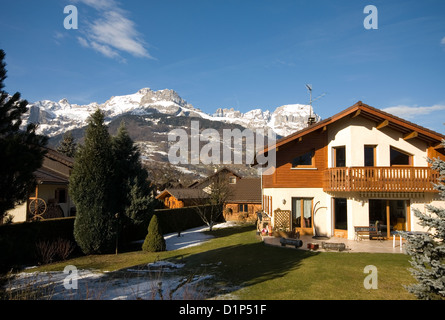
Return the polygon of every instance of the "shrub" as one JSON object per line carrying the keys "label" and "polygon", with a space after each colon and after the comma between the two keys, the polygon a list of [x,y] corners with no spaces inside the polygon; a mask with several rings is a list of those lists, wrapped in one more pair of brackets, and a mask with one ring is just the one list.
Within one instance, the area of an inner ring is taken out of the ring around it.
{"label": "shrub", "polygon": [[143,244],[142,248],[144,251],[151,252],[156,252],[165,251],[166,249],[166,243],[164,238],[156,215],[154,215],[150,221],[150,223],[148,229],[148,233]]}
{"label": "shrub", "polygon": [[59,260],[66,260],[75,249],[75,244],[71,241],[67,239],[59,238],[58,239],[49,241],[49,240],[45,241],[41,241],[37,242],[36,247],[36,255],[39,263],[46,264]]}

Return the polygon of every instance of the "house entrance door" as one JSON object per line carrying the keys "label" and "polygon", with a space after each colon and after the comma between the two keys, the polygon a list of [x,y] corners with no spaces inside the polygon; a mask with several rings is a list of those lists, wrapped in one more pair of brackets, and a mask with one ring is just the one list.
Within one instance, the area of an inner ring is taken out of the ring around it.
{"label": "house entrance door", "polygon": [[397,231],[404,231],[408,230],[408,216],[407,212],[409,207],[409,200],[400,200],[378,199],[369,199],[369,224],[374,226],[377,221],[383,235],[388,239]]}

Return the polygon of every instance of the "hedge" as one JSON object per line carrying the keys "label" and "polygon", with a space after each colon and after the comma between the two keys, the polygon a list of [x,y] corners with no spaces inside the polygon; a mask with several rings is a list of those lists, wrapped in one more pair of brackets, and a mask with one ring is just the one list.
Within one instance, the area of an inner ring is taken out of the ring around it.
{"label": "hedge", "polygon": [[0,271],[8,271],[8,269],[22,265],[36,263],[36,245],[41,241],[53,241],[59,239],[65,239],[74,242],[73,232],[75,216],[66,218],[50,219],[44,221],[28,222],[0,225]]}
{"label": "hedge", "polygon": [[[191,207],[187,207],[171,209],[155,209],[154,212],[157,216],[164,235],[166,234],[178,232],[205,225],[202,219],[197,212],[196,205]],[[147,232],[149,222],[151,218],[150,216],[146,223],[135,226],[131,226],[125,230],[123,237],[128,242],[145,239]],[[203,208],[208,216],[211,212],[212,205],[204,205]],[[222,214],[216,222],[222,222],[225,220]]]}
{"label": "hedge", "polygon": [[[161,209],[155,210],[155,213],[158,217],[160,221],[160,224],[164,234],[172,233],[186,230],[192,228],[202,226],[205,224],[200,216],[197,212],[197,210],[195,206],[191,207],[187,207],[172,209]],[[204,208],[203,212],[208,216],[211,214],[212,210],[215,210],[215,207],[211,205],[205,205],[199,207]],[[223,222],[225,217],[221,214],[219,218],[216,222]],[[222,207],[221,210],[222,213]]]}
{"label": "hedge", "polygon": [[[54,241],[58,239],[68,240],[75,243],[73,234],[75,217],[68,217],[66,218],[51,219],[34,222],[28,222],[0,225],[0,272],[8,271],[13,267],[19,267],[24,265],[35,264],[38,262],[36,254],[36,245],[42,241]],[[205,224],[197,212],[196,207],[185,207],[174,209],[158,209],[154,210],[164,234],[178,232],[201,226]],[[120,236],[120,241],[128,243],[135,240],[140,240],[145,238],[147,234],[148,224],[151,219],[147,219],[147,223],[136,226],[128,226]],[[207,214],[211,214],[212,206],[208,205],[203,207]],[[222,214],[216,222],[223,222],[224,219]]]}

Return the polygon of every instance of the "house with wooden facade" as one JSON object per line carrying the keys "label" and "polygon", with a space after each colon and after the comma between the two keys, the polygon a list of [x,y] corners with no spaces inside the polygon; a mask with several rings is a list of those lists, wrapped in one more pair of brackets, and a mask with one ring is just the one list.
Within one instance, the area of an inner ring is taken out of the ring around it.
{"label": "house with wooden facade", "polygon": [[208,198],[208,194],[199,189],[185,188],[169,188],[161,192],[156,198],[164,203],[164,207],[172,209],[193,206],[204,204],[206,199]]}
{"label": "house with wooden facade", "polygon": [[9,211],[7,214],[12,217],[12,222],[20,222],[45,219],[63,217],[67,217],[75,215],[75,205],[71,200],[68,193],[69,183],[69,178],[73,165],[74,160],[52,149],[47,148],[47,152],[44,157],[43,164],[34,174],[36,181],[35,189],[29,196],[26,202]]}
{"label": "house with wooden facade", "polygon": [[[445,202],[441,201],[433,184],[438,182],[439,174],[431,169],[427,159],[439,157],[445,160],[445,153],[441,142],[445,136],[360,102],[331,117],[314,124],[279,140],[275,144],[264,149],[265,153],[274,149],[276,153],[276,165],[272,174],[262,174],[262,209],[272,217],[272,225],[276,228],[284,225],[293,230],[305,234],[342,237],[350,239],[355,239],[355,226],[377,226],[385,238],[390,238],[398,231],[423,231],[413,213],[414,208],[424,212],[427,204],[445,207]],[[283,217],[282,212],[287,212],[288,216]]]}
{"label": "house with wooden facade", "polygon": [[216,184],[225,199],[224,210],[224,218],[227,220],[256,220],[256,211],[261,211],[261,178],[243,177],[237,173],[225,167],[224,167],[208,177],[199,181],[194,182],[188,188],[172,189],[167,189],[161,192],[156,198],[164,203],[165,208],[178,208],[199,205],[207,203],[213,185]]}
{"label": "house with wooden facade", "polygon": [[261,179],[259,178],[248,177],[246,178],[232,179],[232,183],[230,184],[231,192],[225,205],[224,215],[225,221],[256,221],[257,217],[257,212],[261,210]]}

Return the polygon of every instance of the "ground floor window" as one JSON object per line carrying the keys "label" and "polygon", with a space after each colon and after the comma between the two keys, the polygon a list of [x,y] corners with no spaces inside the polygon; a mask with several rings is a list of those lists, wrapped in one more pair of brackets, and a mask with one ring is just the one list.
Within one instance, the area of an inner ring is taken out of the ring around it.
{"label": "ground floor window", "polygon": [[334,209],[334,229],[347,230],[347,199],[345,198],[335,198],[333,199]]}
{"label": "ground floor window", "polygon": [[312,228],[312,208],[313,198],[296,198],[292,197],[292,220],[294,228]]}
{"label": "ground floor window", "polygon": [[394,232],[399,231],[407,231],[407,209],[408,205],[406,200],[373,199],[369,199],[369,221],[370,225],[374,225],[377,223],[383,235],[389,238]]}
{"label": "ground floor window", "polygon": [[246,204],[239,204],[238,209],[239,212],[248,212],[248,205]]}

